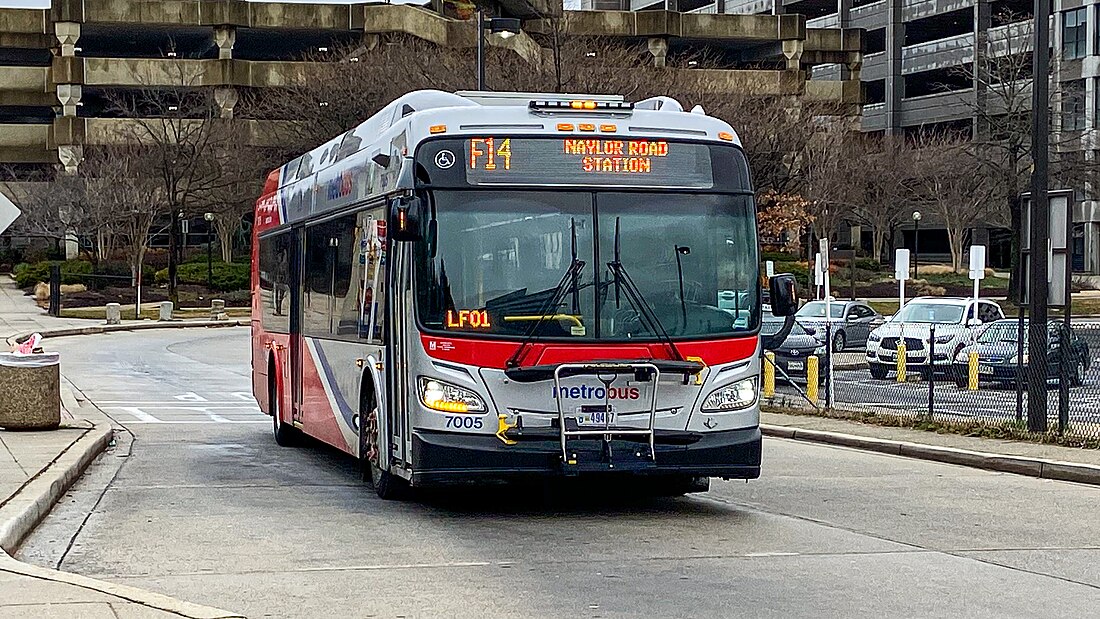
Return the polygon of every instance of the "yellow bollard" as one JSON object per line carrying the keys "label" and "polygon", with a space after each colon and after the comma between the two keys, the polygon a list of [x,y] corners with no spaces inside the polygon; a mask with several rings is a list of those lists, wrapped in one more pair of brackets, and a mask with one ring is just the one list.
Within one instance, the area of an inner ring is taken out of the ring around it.
{"label": "yellow bollard", "polygon": [[897,366],[896,371],[897,375],[896,382],[906,382],[906,348],[903,342],[899,340],[897,348]]}
{"label": "yellow bollard", "polygon": [[816,355],[810,355],[806,361],[806,367],[807,383],[806,394],[809,399],[815,403],[818,399],[819,373],[818,358]]}
{"label": "yellow bollard", "polygon": [[764,397],[773,397],[775,390],[775,377],[776,373],[775,366],[775,357],[774,352],[765,352],[765,359],[763,371],[763,382],[762,393]]}
{"label": "yellow bollard", "polygon": [[968,358],[968,389],[972,391],[978,390],[979,386],[979,354],[975,351],[970,351]]}

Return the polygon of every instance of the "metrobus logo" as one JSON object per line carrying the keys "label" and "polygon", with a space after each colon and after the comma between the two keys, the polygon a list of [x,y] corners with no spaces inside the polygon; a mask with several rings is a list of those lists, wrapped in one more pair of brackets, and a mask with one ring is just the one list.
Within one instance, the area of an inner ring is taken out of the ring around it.
{"label": "metrobus logo", "polygon": [[[626,387],[618,388],[614,387],[606,388],[602,386],[596,387],[582,385],[580,386],[564,387],[560,389],[560,399],[566,399],[623,400],[638,400],[641,394],[637,387]],[[558,398],[559,392],[558,387],[552,387],[553,397]]]}

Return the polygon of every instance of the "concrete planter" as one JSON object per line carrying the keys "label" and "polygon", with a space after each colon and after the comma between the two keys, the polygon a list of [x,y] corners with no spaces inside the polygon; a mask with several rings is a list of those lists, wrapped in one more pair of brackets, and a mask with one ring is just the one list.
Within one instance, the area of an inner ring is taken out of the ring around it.
{"label": "concrete planter", "polygon": [[58,353],[45,353],[19,356],[11,354],[0,354],[0,427],[9,430],[46,430],[55,429],[60,425],[61,413],[59,358]]}

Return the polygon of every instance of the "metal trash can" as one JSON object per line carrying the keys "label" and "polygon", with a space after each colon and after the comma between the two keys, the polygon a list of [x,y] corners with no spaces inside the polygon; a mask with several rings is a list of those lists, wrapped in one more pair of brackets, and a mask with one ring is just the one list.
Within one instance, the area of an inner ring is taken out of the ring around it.
{"label": "metal trash can", "polygon": [[24,355],[0,352],[0,427],[9,430],[46,430],[55,429],[60,425],[61,417],[59,353],[43,353]]}

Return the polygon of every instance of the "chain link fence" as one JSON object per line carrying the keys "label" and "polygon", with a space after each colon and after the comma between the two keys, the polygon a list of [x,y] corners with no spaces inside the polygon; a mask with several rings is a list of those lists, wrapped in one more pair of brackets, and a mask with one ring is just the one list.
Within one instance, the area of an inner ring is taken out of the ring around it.
{"label": "chain link fence", "polygon": [[[1027,349],[1027,320],[1006,319],[967,329],[933,325],[913,325],[911,333],[870,342],[864,348],[833,352],[823,345],[810,353],[808,347],[802,357],[817,356],[816,362],[798,359],[800,351],[780,348],[766,355],[764,384],[768,384],[770,370],[775,372],[774,396],[765,392],[765,403],[780,408],[811,408],[832,413],[892,419],[909,425],[921,422],[959,426],[977,433],[1045,439],[1055,437],[1073,444],[1100,446],[1100,319],[1074,319],[1068,326],[1061,318],[1048,323],[1048,350],[1034,355]],[[1028,372],[1031,367],[1046,374],[1047,418],[1028,419]],[[806,365],[817,365],[818,385],[807,382]],[[830,326],[817,338],[828,343]]]}

